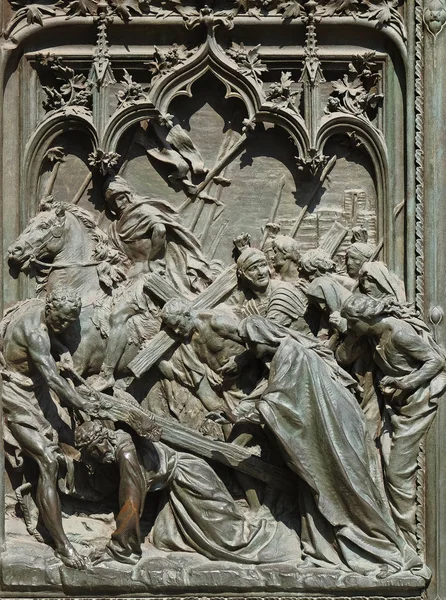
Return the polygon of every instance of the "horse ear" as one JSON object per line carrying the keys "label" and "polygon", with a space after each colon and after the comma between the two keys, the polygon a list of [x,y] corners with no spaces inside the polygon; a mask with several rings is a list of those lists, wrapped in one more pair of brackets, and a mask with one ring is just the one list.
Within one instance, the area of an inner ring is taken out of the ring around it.
{"label": "horse ear", "polygon": [[52,194],[41,199],[39,205],[39,210],[42,211],[47,211],[51,210],[54,206],[54,196],[53,198]]}

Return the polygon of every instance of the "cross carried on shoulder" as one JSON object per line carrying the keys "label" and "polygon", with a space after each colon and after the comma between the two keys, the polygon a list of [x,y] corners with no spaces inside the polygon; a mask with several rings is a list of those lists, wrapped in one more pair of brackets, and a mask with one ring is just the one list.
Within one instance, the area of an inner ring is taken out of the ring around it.
{"label": "cross carried on shoulder", "polygon": [[[179,343],[167,330],[161,330],[156,334],[128,365],[130,369],[136,377],[140,377],[152,367],[167,352]],[[213,308],[228,297],[236,288],[237,282],[236,265],[232,265],[221,274],[217,278],[209,287],[193,299],[191,303],[194,309],[208,309]],[[145,288],[160,299],[161,301],[166,302],[172,298],[183,297],[167,280],[157,273],[152,273],[146,277]]]}

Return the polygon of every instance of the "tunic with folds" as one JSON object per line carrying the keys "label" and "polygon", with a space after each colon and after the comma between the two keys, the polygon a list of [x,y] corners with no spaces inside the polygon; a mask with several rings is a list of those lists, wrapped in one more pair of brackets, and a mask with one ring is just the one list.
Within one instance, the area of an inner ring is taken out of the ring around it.
{"label": "tunic with folds", "polygon": [[421,561],[398,533],[387,502],[374,446],[368,433],[364,416],[355,398],[332,367],[332,356],[325,358],[316,345],[297,333],[286,335],[286,330],[275,325],[260,317],[248,317],[240,326],[241,336],[249,342],[279,346],[271,363],[268,386],[256,404],[260,417],[279,443],[285,462],[305,482],[298,490],[302,514],[302,542],[304,552],[315,564],[345,566],[359,573],[372,574],[382,565],[388,565],[399,571],[422,567]]}
{"label": "tunic with folds", "polygon": [[[120,488],[121,510],[117,520],[117,527],[108,546],[115,557],[126,562],[135,562],[140,558],[139,524],[138,515],[143,508],[146,491],[164,491],[163,506],[156,519],[150,537],[153,545],[160,550],[168,551],[197,552],[212,560],[223,560],[241,563],[269,563],[289,561],[296,563],[302,559],[298,535],[283,523],[276,521],[268,511],[245,513],[236,503],[215,471],[202,459],[183,452],[176,452],[161,442],[151,443],[141,441],[136,452],[129,435],[118,431],[118,443],[116,452],[120,473]],[[125,459],[132,454],[137,460]]]}
{"label": "tunic with folds", "polygon": [[200,244],[196,237],[184,226],[180,223],[178,214],[169,203],[158,199],[140,198],[136,202],[129,204],[124,210],[118,221],[112,223],[110,230],[110,236],[117,247],[125,252],[132,262],[139,262],[146,261],[150,252],[152,230],[154,226],[159,224],[164,225],[166,232],[166,246],[163,260],[168,280],[182,291],[201,292],[211,280],[211,275],[208,264],[202,252]]}

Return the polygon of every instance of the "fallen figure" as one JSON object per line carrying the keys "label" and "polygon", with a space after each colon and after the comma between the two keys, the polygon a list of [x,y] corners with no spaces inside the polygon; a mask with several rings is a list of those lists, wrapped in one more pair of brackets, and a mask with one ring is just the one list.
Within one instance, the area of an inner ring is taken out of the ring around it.
{"label": "fallen figure", "polygon": [[[157,516],[150,535],[150,541],[157,549],[165,551],[197,552],[210,559],[252,564],[284,562],[291,560],[298,564],[301,560],[300,542],[297,534],[282,523],[276,521],[267,511],[245,514],[233,499],[220,478],[205,460],[184,452],[177,452],[161,442],[152,442],[121,430],[113,431],[98,421],[90,421],[79,426],[76,432],[76,445],[92,473],[99,475],[95,480],[97,486],[104,491],[104,483],[119,488],[120,510],[116,520],[116,528],[104,550],[94,552],[90,557],[93,564],[113,559],[128,564],[136,564],[141,558],[140,520],[148,492],[165,490],[164,504]],[[107,474],[105,467],[116,467],[120,474],[101,483]]]}

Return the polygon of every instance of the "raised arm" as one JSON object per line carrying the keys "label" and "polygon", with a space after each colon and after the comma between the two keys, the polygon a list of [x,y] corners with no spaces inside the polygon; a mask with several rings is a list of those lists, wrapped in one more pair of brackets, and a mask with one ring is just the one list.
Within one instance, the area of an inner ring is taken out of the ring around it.
{"label": "raised arm", "polygon": [[421,386],[429,383],[445,366],[445,361],[443,357],[433,349],[429,343],[409,328],[398,327],[394,332],[392,337],[396,349],[402,353],[405,357],[422,364],[410,374],[400,378],[397,382],[397,386],[403,389],[416,389]]}
{"label": "raised arm", "polygon": [[161,223],[156,223],[151,229],[151,240],[152,244],[150,253],[149,260],[154,260],[161,252],[165,248],[166,240],[166,230],[165,226]]}

